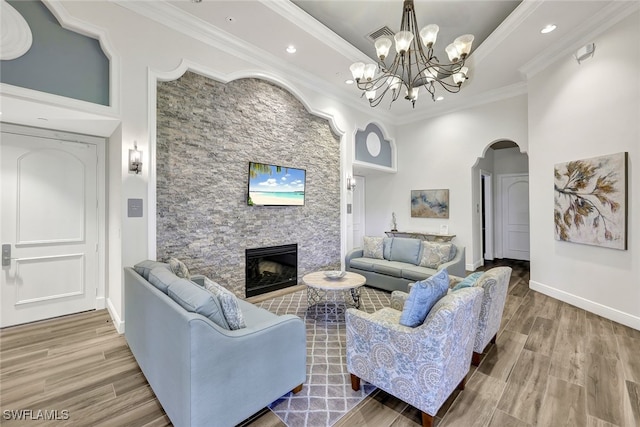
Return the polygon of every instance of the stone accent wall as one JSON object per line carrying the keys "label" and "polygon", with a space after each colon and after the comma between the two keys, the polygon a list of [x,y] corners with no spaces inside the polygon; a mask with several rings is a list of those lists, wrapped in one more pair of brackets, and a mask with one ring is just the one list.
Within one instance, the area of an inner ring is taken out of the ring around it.
{"label": "stone accent wall", "polygon": [[[157,260],[163,260],[173,256],[185,261],[192,273],[203,274],[225,286],[241,297],[245,297],[245,249],[294,243],[298,243],[298,265],[299,281],[304,274],[320,269],[338,269],[340,265],[340,142],[326,120],[310,114],[298,100],[287,91],[266,81],[255,79],[243,79],[224,84],[188,71],[179,80],[157,83]],[[253,207],[247,205],[249,161],[306,169],[306,189],[305,206],[287,207]]]}

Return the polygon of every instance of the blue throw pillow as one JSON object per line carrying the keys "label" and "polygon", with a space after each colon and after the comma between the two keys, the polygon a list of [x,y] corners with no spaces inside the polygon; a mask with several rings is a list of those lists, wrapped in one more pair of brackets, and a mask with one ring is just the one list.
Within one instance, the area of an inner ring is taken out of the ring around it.
{"label": "blue throw pillow", "polygon": [[447,293],[449,281],[449,276],[447,270],[443,269],[436,274],[422,281],[415,283],[412,287],[409,295],[404,305],[403,311],[399,323],[402,325],[410,327],[416,327],[422,324],[435,303]]}
{"label": "blue throw pillow", "polygon": [[485,271],[479,271],[481,272],[476,272],[472,273],[466,277],[460,282],[455,286],[453,287],[452,291],[455,291],[464,288],[474,286],[477,281],[484,272]]}

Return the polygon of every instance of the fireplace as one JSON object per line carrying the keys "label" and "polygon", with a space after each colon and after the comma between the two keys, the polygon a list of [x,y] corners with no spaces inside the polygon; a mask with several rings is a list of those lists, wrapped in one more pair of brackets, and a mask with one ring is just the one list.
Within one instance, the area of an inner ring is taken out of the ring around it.
{"label": "fireplace", "polygon": [[297,285],[297,244],[247,249],[245,250],[246,260],[246,297],[258,295],[287,287]]}

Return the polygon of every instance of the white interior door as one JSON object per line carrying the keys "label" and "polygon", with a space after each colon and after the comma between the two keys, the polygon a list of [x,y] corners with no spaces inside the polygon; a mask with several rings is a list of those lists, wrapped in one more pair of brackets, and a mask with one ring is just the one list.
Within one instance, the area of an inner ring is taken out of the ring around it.
{"label": "white interior door", "polygon": [[503,257],[512,259],[523,260],[529,260],[530,256],[529,247],[530,243],[529,224],[529,180],[528,175],[509,175],[501,177],[502,201],[502,227]]}
{"label": "white interior door", "polygon": [[353,192],[353,247],[363,247],[363,238],[365,231],[365,196],[364,198],[365,190],[365,179],[361,176],[355,176],[354,178],[356,186]]}
{"label": "white interior door", "polygon": [[0,327],[34,321],[96,308],[96,293],[98,277],[98,245],[97,148],[95,144],[56,139],[53,130],[48,137],[42,132],[22,134],[20,128],[3,125],[0,143],[1,182],[0,239],[4,249],[0,287],[1,304]]}

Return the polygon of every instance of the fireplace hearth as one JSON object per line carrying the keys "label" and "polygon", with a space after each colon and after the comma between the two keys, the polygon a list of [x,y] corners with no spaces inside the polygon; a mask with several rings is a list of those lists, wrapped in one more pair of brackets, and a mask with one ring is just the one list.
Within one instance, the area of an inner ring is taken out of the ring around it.
{"label": "fireplace hearth", "polygon": [[246,260],[246,297],[250,297],[296,285],[297,283],[297,244],[284,245],[268,247],[254,248],[245,250]]}

